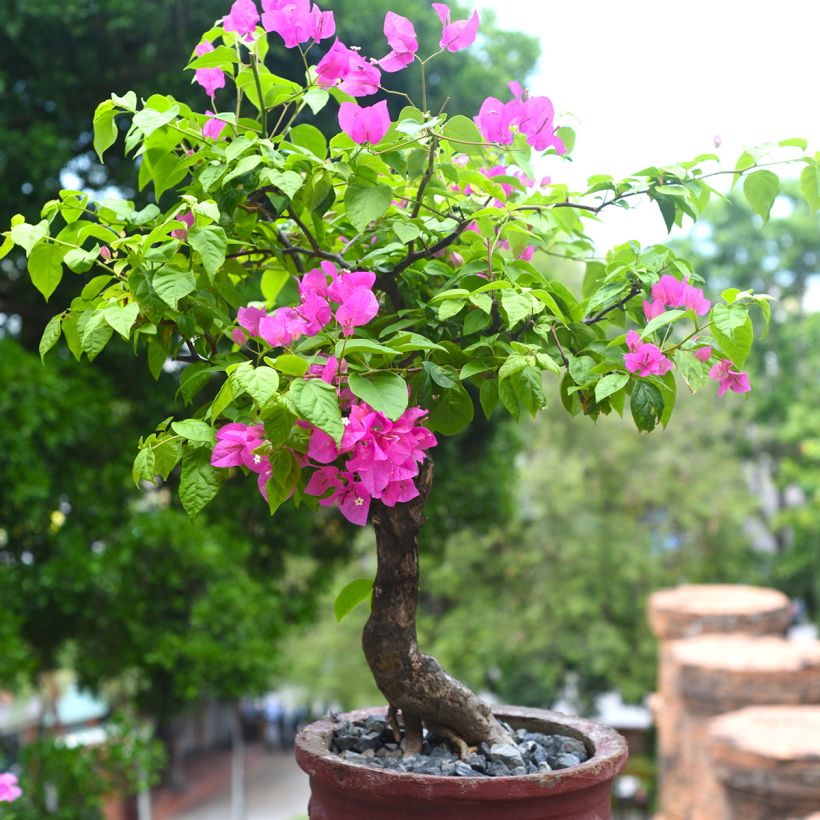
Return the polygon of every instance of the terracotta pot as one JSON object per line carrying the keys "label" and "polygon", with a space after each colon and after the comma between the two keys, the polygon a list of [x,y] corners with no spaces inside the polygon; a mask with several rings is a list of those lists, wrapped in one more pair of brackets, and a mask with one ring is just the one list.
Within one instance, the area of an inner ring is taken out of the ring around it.
{"label": "terracotta pot", "polygon": [[[617,732],[590,721],[544,710],[501,706],[494,709],[495,714],[514,728],[573,737],[582,740],[593,754],[587,762],[569,769],[518,777],[466,778],[399,773],[347,763],[328,750],[335,725],[330,719],[319,720],[302,730],[296,740],[296,758],[299,765],[310,776],[311,792],[309,815],[311,820],[529,820],[608,820],[610,816],[610,792],[613,778],[625,765],[628,754],[626,742]],[[370,714],[385,715],[385,708],[356,711],[343,715],[343,719],[360,720]]]}

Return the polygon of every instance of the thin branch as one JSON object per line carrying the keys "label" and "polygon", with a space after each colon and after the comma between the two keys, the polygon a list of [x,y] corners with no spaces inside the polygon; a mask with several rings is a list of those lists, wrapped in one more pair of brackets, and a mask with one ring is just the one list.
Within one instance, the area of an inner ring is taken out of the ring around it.
{"label": "thin branch", "polygon": [[586,317],[582,320],[584,324],[590,325],[602,320],[606,315],[614,310],[624,308],[627,302],[643,291],[640,286],[633,284],[627,294],[611,305],[603,309],[598,313],[590,317]]}
{"label": "thin branch", "polygon": [[569,362],[563,347],[557,335],[555,328],[555,326],[551,324],[550,327],[551,334],[557,346],[562,361],[565,367],[569,368]]}
{"label": "thin branch", "polygon": [[315,257],[330,261],[344,268],[348,267],[349,263],[344,258],[341,254],[326,252],[322,250],[316,239],[304,223],[300,219],[292,208],[287,209],[288,214],[292,220],[299,228],[307,239],[312,250],[309,254]]}

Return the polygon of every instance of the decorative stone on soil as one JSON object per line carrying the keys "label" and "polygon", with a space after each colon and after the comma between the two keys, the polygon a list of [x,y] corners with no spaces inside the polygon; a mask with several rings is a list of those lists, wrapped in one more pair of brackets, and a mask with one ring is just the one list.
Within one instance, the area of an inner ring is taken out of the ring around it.
{"label": "decorative stone on soil", "polygon": [[568,768],[587,761],[590,756],[583,742],[573,737],[535,733],[520,729],[516,731],[504,723],[500,724],[513,736],[514,744],[481,744],[462,761],[448,746],[446,740],[425,731],[422,754],[404,757],[401,744],[396,743],[392,730],[383,718],[370,716],[365,720],[353,723],[346,721],[338,723],[330,750],[349,763],[394,771],[427,775],[465,777],[499,777],[520,776]]}

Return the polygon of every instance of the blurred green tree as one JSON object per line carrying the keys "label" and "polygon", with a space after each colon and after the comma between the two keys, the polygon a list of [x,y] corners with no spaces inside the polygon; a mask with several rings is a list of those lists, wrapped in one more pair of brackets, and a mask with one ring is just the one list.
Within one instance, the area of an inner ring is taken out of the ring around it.
{"label": "blurred green tree", "polygon": [[809,211],[794,186],[779,198],[768,225],[761,231],[760,220],[738,197],[710,206],[709,220],[683,247],[703,275],[725,287],[758,288],[775,296],[769,333],[754,350],[748,364],[753,388],[744,406],[748,435],[734,438],[739,454],[753,464],[775,550],[773,581],[791,595],[802,598],[815,618],[820,618],[820,415],[820,316],[818,298],[820,283],[820,245],[817,216]]}

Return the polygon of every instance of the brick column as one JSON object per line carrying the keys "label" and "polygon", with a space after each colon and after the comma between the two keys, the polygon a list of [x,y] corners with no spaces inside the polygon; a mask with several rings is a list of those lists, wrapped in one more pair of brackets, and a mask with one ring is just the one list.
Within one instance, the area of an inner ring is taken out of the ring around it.
{"label": "brick column", "polygon": [[735,820],[768,820],[772,818],[819,818],[820,814],[815,813],[820,807],[820,706],[768,706],[746,708],[712,719],[709,731],[710,749],[716,775],[724,790],[727,815]]}
{"label": "brick column", "polygon": [[712,718],[747,706],[777,704],[820,704],[820,643],[796,643],[773,636],[730,635],[708,635],[674,642],[671,648],[672,661],[677,671],[677,691],[681,708],[679,726],[680,742],[678,763],[669,775],[676,782],[670,805],[663,803],[664,815],[671,820],[714,820],[731,817],[709,756],[709,729]]}
{"label": "brick column", "polygon": [[756,635],[783,634],[790,623],[789,602],[786,596],[775,590],[741,585],[686,585],[671,589],[662,590],[652,595],[649,602],[649,619],[652,630],[660,642],[658,692],[650,698],[658,734],[660,788],[661,806],[665,820],[687,818],[690,785],[682,758],[685,739],[681,734],[684,706],[678,690],[678,672],[672,649],[676,641],[704,634],[741,633]]}

